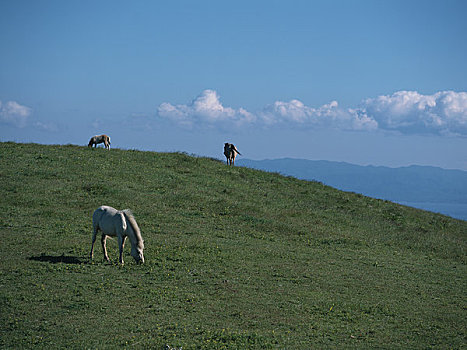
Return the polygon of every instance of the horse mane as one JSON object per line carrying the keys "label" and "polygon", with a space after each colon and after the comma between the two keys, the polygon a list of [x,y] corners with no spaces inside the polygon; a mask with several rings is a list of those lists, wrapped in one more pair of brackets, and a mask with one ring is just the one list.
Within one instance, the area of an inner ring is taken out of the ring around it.
{"label": "horse mane", "polygon": [[130,209],[124,209],[126,210],[122,210],[122,212],[130,225],[135,235],[137,241],[137,245],[140,250],[144,249],[144,241],[141,235],[141,233],[133,214]]}

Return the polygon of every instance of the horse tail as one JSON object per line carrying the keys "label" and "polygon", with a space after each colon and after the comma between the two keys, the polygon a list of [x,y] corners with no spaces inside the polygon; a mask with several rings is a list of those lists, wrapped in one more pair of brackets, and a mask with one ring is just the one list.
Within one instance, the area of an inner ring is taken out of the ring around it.
{"label": "horse tail", "polygon": [[128,209],[126,209],[122,211],[122,212],[126,219],[126,220],[131,227],[135,235],[138,244],[138,248],[143,249],[144,249],[144,242],[139,228],[134,217],[133,213]]}
{"label": "horse tail", "polygon": [[241,155],[241,154],[238,150],[235,145],[232,144],[232,149],[240,155]]}

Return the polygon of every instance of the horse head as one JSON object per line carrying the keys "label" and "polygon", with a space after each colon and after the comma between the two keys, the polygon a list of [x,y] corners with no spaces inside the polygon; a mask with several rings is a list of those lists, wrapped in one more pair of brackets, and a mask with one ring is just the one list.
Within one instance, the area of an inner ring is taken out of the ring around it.
{"label": "horse head", "polygon": [[133,248],[132,246],[131,253],[131,254],[137,263],[144,263],[144,259],[143,248],[141,247]]}

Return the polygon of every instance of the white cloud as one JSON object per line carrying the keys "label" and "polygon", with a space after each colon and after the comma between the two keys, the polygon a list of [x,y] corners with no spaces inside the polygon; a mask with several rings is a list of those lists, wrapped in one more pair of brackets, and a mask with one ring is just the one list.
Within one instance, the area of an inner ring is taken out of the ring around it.
{"label": "white cloud", "polygon": [[26,126],[28,119],[32,112],[31,108],[21,105],[14,101],[9,101],[3,104],[0,100],[0,121],[6,123],[14,125],[21,128]]}
{"label": "white cloud", "polygon": [[59,126],[56,124],[52,122],[48,122],[36,121],[33,126],[37,129],[40,130],[50,132],[58,132],[59,130]]}
{"label": "white cloud", "polygon": [[189,104],[185,105],[173,105],[169,103],[162,103],[157,110],[160,117],[166,118],[181,125],[188,126],[203,124],[212,124],[221,123],[227,121],[236,125],[254,122],[255,116],[242,108],[236,110],[232,108],[223,106],[220,101],[216,91],[210,90],[205,90]]}
{"label": "white cloud", "polygon": [[394,131],[407,134],[424,134],[457,135],[467,136],[467,92],[444,91],[429,95],[422,95],[415,91],[399,91],[389,95],[384,95],[363,100],[359,106],[352,108],[344,108],[339,106],[338,102],[334,101],[316,108],[308,106],[296,98],[288,102],[282,101],[277,101],[255,113],[251,113],[242,108],[234,109],[222,105],[216,91],[210,90],[205,90],[189,104],[175,105],[168,103],[162,103],[158,108],[158,115],[181,125],[189,126],[198,125],[215,125],[230,121],[229,125],[240,125],[249,124],[257,126],[300,128],[330,128],[346,130],[378,130]]}
{"label": "white cloud", "polygon": [[444,91],[436,93],[432,95],[423,95],[413,91],[400,91],[390,95],[381,96],[364,100],[362,108],[368,116],[378,122],[379,128],[387,130],[394,130],[405,133],[455,134],[467,136],[467,92],[462,92]]}
{"label": "white cloud", "polygon": [[308,107],[298,100],[292,100],[289,102],[277,101],[272,105],[266,107],[260,114],[262,120],[268,125],[283,124],[291,126],[296,125],[303,127],[337,128],[347,130],[372,130],[377,128],[377,123],[366,115],[358,110],[339,108],[338,101],[333,101],[318,108]]}

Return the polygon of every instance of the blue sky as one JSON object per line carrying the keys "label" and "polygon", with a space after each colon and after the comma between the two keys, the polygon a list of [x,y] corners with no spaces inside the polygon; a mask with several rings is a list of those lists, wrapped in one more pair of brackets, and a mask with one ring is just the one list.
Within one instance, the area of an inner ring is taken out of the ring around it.
{"label": "blue sky", "polygon": [[467,169],[467,1],[332,1],[40,1],[5,0],[0,2],[0,141],[85,144],[93,134],[106,133],[112,137],[112,147],[161,151],[179,151],[221,158],[224,141],[234,142],[245,158],[257,159],[286,157],[333,160],[395,167],[415,164]]}

